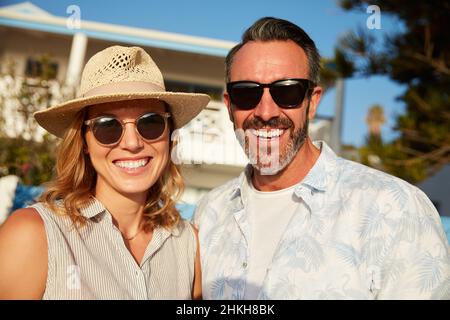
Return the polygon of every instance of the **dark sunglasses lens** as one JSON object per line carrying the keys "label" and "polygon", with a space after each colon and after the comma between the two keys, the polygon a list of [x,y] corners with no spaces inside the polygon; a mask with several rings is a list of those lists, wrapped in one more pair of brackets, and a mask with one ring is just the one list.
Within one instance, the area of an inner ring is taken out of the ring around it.
{"label": "dark sunglasses lens", "polygon": [[137,122],[137,127],[138,131],[143,138],[149,140],[153,140],[157,139],[162,136],[165,130],[166,124],[164,117],[162,115],[151,113],[142,115]]}
{"label": "dark sunglasses lens", "polygon": [[239,83],[231,85],[228,91],[231,101],[237,108],[242,109],[251,109],[257,106],[261,98],[263,91],[262,87],[255,83]]}
{"label": "dark sunglasses lens", "polygon": [[300,105],[304,98],[307,90],[308,89],[307,85],[301,82],[292,80],[285,80],[287,81],[276,82],[270,89],[271,96],[274,100],[280,107],[289,108],[295,107]]}
{"label": "dark sunglasses lens", "polygon": [[106,145],[116,143],[120,138],[122,134],[122,127],[119,121],[115,118],[103,117],[95,121],[93,128],[93,133],[96,139],[101,143]]}

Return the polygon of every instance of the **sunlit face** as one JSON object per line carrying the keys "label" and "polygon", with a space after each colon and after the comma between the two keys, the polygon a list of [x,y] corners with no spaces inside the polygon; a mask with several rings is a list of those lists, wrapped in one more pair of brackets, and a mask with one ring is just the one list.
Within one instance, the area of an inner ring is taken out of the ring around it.
{"label": "sunlit face", "polygon": [[[146,195],[149,189],[158,179],[162,175],[169,160],[169,129],[167,128],[163,135],[155,141],[146,141],[139,136],[134,123],[127,123],[122,137],[119,143],[112,147],[104,146],[98,143],[91,130],[87,130],[85,135],[87,150],[94,168],[97,173],[96,192],[108,193],[112,195],[118,193],[126,195],[137,194]],[[86,119],[90,119],[105,115],[113,116],[125,122],[134,122],[136,118],[148,112],[165,113],[165,104],[157,100],[132,100],[130,101],[123,101],[93,106],[88,109]]]}
{"label": "sunlit face", "polygon": [[[255,169],[266,174],[276,174],[291,162],[303,144],[307,136],[307,126],[308,120],[313,118],[320,98],[321,88],[316,88],[310,100],[307,95],[299,108],[287,109],[280,108],[273,100],[266,87],[259,103],[253,110],[240,110],[231,104],[228,94],[224,92],[224,101],[227,106],[239,140]],[[301,47],[291,41],[271,41],[267,42],[251,41],[244,45],[235,55],[231,68],[230,81],[240,81],[247,80],[262,83],[271,83],[278,80],[292,78],[303,78],[308,79],[308,62],[306,54]]]}

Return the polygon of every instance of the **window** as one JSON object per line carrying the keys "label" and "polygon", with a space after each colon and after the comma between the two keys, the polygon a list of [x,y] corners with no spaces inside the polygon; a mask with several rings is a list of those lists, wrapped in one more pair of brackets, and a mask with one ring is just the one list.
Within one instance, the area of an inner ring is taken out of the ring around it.
{"label": "window", "polygon": [[212,100],[221,101],[222,95],[222,88],[200,84],[190,83],[169,80],[165,82],[167,92],[168,91],[181,92],[204,93],[210,95]]}
{"label": "window", "polygon": [[32,77],[34,78],[38,77],[47,80],[56,78],[58,70],[58,63],[50,61],[48,57],[43,56],[38,59],[32,58],[28,58],[26,65],[25,75],[28,77]]}

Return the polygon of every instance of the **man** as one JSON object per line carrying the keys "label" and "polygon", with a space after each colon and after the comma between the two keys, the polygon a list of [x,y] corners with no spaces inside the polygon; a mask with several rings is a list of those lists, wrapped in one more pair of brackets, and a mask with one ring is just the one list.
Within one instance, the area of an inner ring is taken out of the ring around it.
{"label": "man", "polygon": [[312,142],[307,135],[308,120],[313,119],[323,91],[319,84],[319,55],[314,43],[302,29],[288,21],[272,18],[261,18],[245,32],[241,43],[232,49],[226,59],[226,73],[227,89],[223,97],[239,139],[251,163],[239,177],[212,191],[200,202],[193,220],[199,228],[202,260],[203,298],[211,299],[448,299],[450,290],[450,251],[438,214],[428,198],[417,188],[397,178],[353,162],[337,157],[325,142]]}

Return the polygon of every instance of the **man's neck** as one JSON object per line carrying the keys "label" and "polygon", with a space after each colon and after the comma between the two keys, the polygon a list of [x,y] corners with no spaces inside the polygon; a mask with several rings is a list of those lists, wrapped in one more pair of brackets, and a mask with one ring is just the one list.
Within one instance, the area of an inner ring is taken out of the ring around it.
{"label": "man's neck", "polygon": [[320,150],[314,146],[311,140],[307,138],[304,144],[289,164],[282,170],[276,174],[272,175],[262,175],[258,170],[253,170],[252,182],[254,187],[258,190],[263,191],[274,191],[284,189],[292,186],[302,181],[316,162],[320,154]]}

